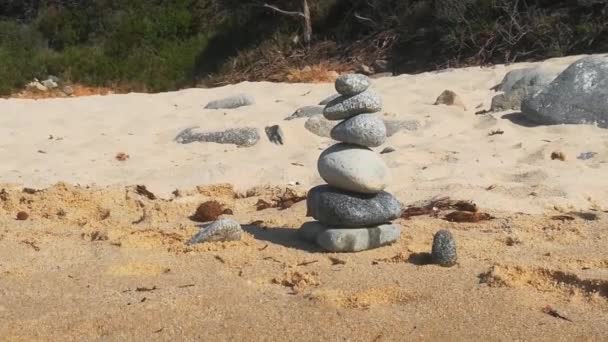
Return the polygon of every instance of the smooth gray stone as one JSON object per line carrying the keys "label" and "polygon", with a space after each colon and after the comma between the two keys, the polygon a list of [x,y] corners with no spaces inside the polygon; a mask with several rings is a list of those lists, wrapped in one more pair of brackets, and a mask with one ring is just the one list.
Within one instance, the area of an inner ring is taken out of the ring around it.
{"label": "smooth gray stone", "polygon": [[326,98],[319,103],[319,105],[324,106],[328,104],[330,102],[340,97],[342,95],[338,94],[334,94]]}
{"label": "smooth gray stone", "polygon": [[229,129],[224,131],[208,132],[202,132],[194,131],[199,127],[192,127],[186,129],[179,133],[175,139],[176,143],[187,144],[194,142],[210,142],[222,144],[234,144],[238,146],[248,147],[256,144],[261,139],[257,128],[246,127]]}
{"label": "smooth gray stone", "polygon": [[539,66],[538,67],[534,67],[511,70],[505,76],[499,85],[496,86],[495,89],[506,93],[512,90],[516,83],[523,81],[524,84],[529,84],[533,82],[539,85],[546,85],[552,82],[556,78],[559,73],[558,69]]}
{"label": "smooth gray stone", "polygon": [[603,128],[608,128],[608,57],[598,56],[591,56],[580,59],[571,65],[552,82],[541,91],[526,97],[522,103],[522,111],[528,120],[542,125],[563,124],[595,124]]}
{"label": "smooth gray stone", "polygon": [[388,224],[373,227],[350,229],[338,229],[330,228],[321,232],[317,236],[316,241],[319,246],[329,252],[358,252],[377,248],[394,243],[399,239],[401,232],[401,227],[396,224]]}
{"label": "smooth gray stone", "polygon": [[377,147],[383,144],[387,140],[386,128],[383,120],[374,114],[361,114],[346,120],[334,127],[330,135],[332,139],[342,142],[354,144],[366,147]]}
{"label": "smooth gray stone", "polygon": [[352,144],[340,143],[327,148],[320,156],[317,165],[318,171],[320,175],[328,184],[343,190],[365,193],[376,193],[385,189],[391,178],[390,171],[382,158],[376,153],[368,148]]}
{"label": "smooth gray stone", "polygon": [[328,103],[324,110],[324,116],[329,120],[344,120],[356,115],[368,113],[374,113],[380,111],[382,108],[382,99],[374,92],[367,90],[368,91],[352,96],[341,96]]}
{"label": "smooth gray stone", "polygon": [[312,133],[316,135],[321,137],[330,138],[331,130],[340,123],[337,121],[332,121],[328,120],[322,115],[316,115],[309,118],[305,123],[305,128]]}
{"label": "smooth gray stone", "polygon": [[274,126],[269,126],[265,128],[265,132],[270,142],[271,142],[278,145],[283,145],[284,143],[284,135],[282,130],[279,125],[272,125]]}
{"label": "smooth gray stone", "polygon": [[238,108],[243,106],[247,106],[255,104],[255,101],[253,97],[243,94],[233,96],[222,99],[209,102],[205,107],[207,109],[233,109]]}
{"label": "smooth gray stone", "polygon": [[439,230],[434,236],[431,255],[433,262],[441,266],[450,267],[456,264],[457,260],[457,255],[456,244],[454,239],[450,231],[446,230]]}
{"label": "smooth gray stone", "polygon": [[527,77],[523,77],[512,85],[510,90],[502,94],[497,95],[493,97],[491,105],[491,111],[496,112],[510,110],[518,110],[521,108],[521,104],[524,98],[535,93],[540,91],[549,84],[554,77],[550,78],[537,74]]}
{"label": "smooth gray stone", "polygon": [[328,226],[349,228],[356,227],[363,227],[384,224],[400,217],[403,209],[398,200],[392,195],[383,191],[376,194],[364,194],[340,190],[328,185],[322,185],[310,189],[307,195],[307,215]]}
{"label": "smooth gray stone", "polygon": [[230,241],[237,241],[241,239],[241,235],[243,231],[241,225],[237,222],[228,218],[222,218],[201,229],[198,233],[193,236],[189,242],[189,244],[193,244],[205,242]]}
{"label": "smooth gray stone", "polygon": [[291,120],[299,118],[303,118],[310,117],[323,114],[324,107],[322,106],[306,106],[296,110],[293,114],[283,120]]}
{"label": "smooth gray stone", "polygon": [[335,82],[335,88],[338,93],[342,95],[351,96],[359,94],[367,90],[371,84],[370,80],[367,76],[360,74],[346,74],[338,77]]}
{"label": "smooth gray stone", "polygon": [[417,131],[420,127],[420,123],[416,120],[383,120],[386,128],[387,137],[390,137],[402,130],[407,131]]}

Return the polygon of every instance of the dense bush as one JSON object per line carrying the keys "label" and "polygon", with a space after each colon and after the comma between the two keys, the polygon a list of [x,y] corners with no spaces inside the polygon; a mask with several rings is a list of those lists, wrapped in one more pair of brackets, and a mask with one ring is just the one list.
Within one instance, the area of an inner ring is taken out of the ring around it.
{"label": "dense bush", "polygon": [[[285,69],[330,60],[334,63],[358,61],[369,62],[375,58],[390,58],[395,72],[415,72],[444,67],[532,60],[562,55],[608,51],[608,6],[605,0],[308,0],[312,14],[313,44],[309,49],[292,38],[302,32],[298,17],[285,16],[263,7],[255,0],[2,0],[0,4],[0,94],[9,93],[35,77],[42,78],[52,73],[68,80],[94,85],[127,87],[134,90],[160,91],[193,85],[210,74],[229,75],[228,80],[253,80],[269,76],[259,72],[261,68]],[[300,11],[302,0],[267,0],[286,10]]]}

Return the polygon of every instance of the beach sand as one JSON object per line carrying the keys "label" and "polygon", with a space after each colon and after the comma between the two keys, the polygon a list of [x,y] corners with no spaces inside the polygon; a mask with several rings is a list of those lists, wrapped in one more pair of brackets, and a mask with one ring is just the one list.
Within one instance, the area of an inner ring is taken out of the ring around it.
{"label": "beach sand", "polygon": [[[0,99],[0,158],[0,303],[0,336],[7,341],[56,340],[183,340],[392,341],[415,340],[606,340],[608,336],[608,191],[608,130],[582,125],[536,126],[522,122],[520,114],[511,112],[475,115],[476,111],[489,108],[494,92],[490,90],[510,70],[534,64],[516,64],[486,68],[470,68],[376,79],[372,85],[384,98],[384,118],[420,121],[419,130],[398,132],[377,150],[390,146],[397,151],[382,155],[394,174],[388,190],[407,206],[447,196],[456,200],[470,200],[495,219],[476,223],[455,223],[444,220],[445,210],[435,217],[419,216],[397,221],[405,227],[401,239],[394,245],[355,254],[327,254],[297,239],[295,229],[308,220],[304,200],[288,208],[255,209],[259,199],[273,204],[288,190],[300,194],[322,182],[315,168],[319,153],[334,142],[306,131],[303,119],[282,121],[299,107],[316,104],[334,92],[332,84],[245,83],[213,89],[193,89],[161,94],[135,94],[40,100]],[[184,244],[199,228],[190,218],[200,203],[215,199],[230,209],[247,232],[241,242],[188,245]],[[286,137],[284,146],[272,145],[265,136],[252,148],[197,143],[182,145],[172,141],[183,128],[198,126],[206,130],[249,126],[261,129],[279,123]],[[449,269],[426,263],[434,233],[443,227],[452,230],[458,244],[459,264]],[[254,95],[257,104],[232,110],[203,110],[208,101],[240,93]],[[468,109],[432,104],[444,89],[454,90]],[[551,67],[564,68],[579,57],[543,61]],[[565,160],[551,160],[552,152],[563,152]],[[584,152],[596,152],[590,160],[577,159]],[[120,152],[130,155],[124,162],[114,158]],[[15,220],[21,210],[29,215],[26,220]],[[151,195],[135,185],[144,185]]]}

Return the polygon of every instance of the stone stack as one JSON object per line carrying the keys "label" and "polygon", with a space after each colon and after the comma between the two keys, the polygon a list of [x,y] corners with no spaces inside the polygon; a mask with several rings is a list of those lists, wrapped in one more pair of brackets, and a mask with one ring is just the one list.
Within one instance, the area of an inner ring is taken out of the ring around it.
{"label": "stone stack", "polygon": [[369,89],[370,81],[368,77],[358,74],[342,75],[336,80],[335,87],[340,95],[327,103],[323,113],[327,120],[344,120],[331,130],[331,138],[340,142],[323,151],[318,161],[318,172],[327,184],[315,187],[310,190],[307,197],[308,216],[311,216],[318,221],[306,223],[300,230],[302,238],[316,243],[325,250],[336,252],[355,252],[379,247],[397,241],[401,232],[401,227],[390,222],[400,216],[402,211],[401,205],[394,196],[384,191],[390,179],[389,169],[381,157],[369,148],[381,146],[386,140],[387,132],[383,120],[374,114],[382,109],[382,101],[376,93]]}

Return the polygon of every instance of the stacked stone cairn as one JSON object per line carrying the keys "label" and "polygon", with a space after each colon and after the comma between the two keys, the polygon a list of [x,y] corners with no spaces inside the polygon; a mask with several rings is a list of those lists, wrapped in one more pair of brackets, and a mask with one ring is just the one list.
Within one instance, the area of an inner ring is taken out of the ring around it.
{"label": "stacked stone cairn", "polygon": [[327,184],[315,187],[310,190],[307,197],[308,216],[312,216],[316,221],[305,223],[299,231],[301,238],[315,243],[325,250],[333,252],[356,252],[375,248],[395,242],[401,234],[401,226],[390,223],[402,214],[402,206],[394,196],[384,190],[390,180],[390,171],[380,155],[370,149],[379,146],[386,142],[387,134],[383,120],[376,115],[382,108],[381,98],[369,88],[370,82],[368,77],[358,74],[341,75],[336,81],[335,87],[340,95],[328,103],[324,109],[323,115],[329,120],[344,120],[331,130],[331,138],[340,142],[329,147],[320,155],[317,166],[320,175]]}

